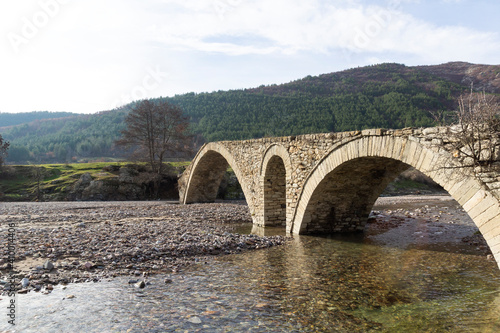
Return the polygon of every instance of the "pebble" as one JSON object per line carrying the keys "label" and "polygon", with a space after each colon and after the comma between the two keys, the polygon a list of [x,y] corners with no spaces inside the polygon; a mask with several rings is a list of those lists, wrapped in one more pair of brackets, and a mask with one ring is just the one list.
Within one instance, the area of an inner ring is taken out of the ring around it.
{"label": "pebble", "polygon": [[85,262],[87,263],[83,264],[83,268],[86,270],[89,270],[93,268],[94,266],[94,264],[90,262]]}
{"label": "pebble", "polygon": [[50,272],[54,267],[53,263],[50,261],[48,260],[44,263],[43,268],[44,269]]}
{"label": "pebble", "polygon": [[28,278],[24,278],[21,280],[21,284],[22,288],[27,288],[29,286],[29,282],[30,283]]}
{"label": "pebble", "polygon": [[256,304],[255,307],[258,308],[264,308],[269,307],[269,304],[267,303],[258,303],[260,304]]}
{"label": "pebble", "polygon": [[146,284],[145,282],[141,280],[142,281],[140,281],[133,285],[136,287],[139,288],[143,289],[141,288],[145,288]]}

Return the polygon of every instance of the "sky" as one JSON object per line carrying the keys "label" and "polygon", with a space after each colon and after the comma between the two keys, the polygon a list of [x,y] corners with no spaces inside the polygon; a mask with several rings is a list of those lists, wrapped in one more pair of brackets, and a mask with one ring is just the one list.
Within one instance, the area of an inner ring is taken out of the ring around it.
{"label": "sky", "polygon": [[134,100],[194,92],[209,92],[285,83],[305,77],[387,62],[401,63],[409,66],[438,64],[453,61],[462,61],[484,64],[500,64],[500,1],[493,0],[217,0],[5,0],[0,2],[0,112],[61,111],[92,113],[113,109]]}

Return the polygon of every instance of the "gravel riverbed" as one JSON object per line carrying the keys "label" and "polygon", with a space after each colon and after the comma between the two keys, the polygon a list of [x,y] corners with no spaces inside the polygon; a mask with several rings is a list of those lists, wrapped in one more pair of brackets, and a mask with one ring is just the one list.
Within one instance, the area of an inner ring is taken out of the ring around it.
{"label": "gravel riverbed", "polygon": [[211,256],[235,253],[283,244],[287,239],[282,236],[263,236],[238,234],[230,232],[234,225],[252,222],[246,205],[225,203],[182,205],[159,202],[49,202],[45,203],[3,203],[0,207],[0,234],[8,234],[8,224],[15,223],[15,241],[16,261],[12,270],[7,261],[7,248],[2,246],[0,265],[0,289],[5,293],[11,288],[7,281],[14,277],[19,283],[14,287],[20,294],[31,290],[49,292],[56,285],[76,282],[97,281],[118,276],[128,275],[139,281],[143,280],[150,274],[176,272],[188,265],[208,260]]}
{"label": "gravel riverbed", "polygon": [[[0,292],[5,293],[12,288],[8,282],[13,278],[17,281],[14,287],[19,294],[33,290],[49,293],[55,285],[79,282],[98,281],[119,276],[129,276],[132,283],[147,280],[147,275],[161,273],[174,273],[191,264],[209,262],[210,257],[285,244],[286,236],[262,236],[234,233],[234,227],[252,223],[247,206],[241,203],[224,203],[181,205],[157,201],[151,202],[58,202],[36,203],[1,203],[0,208],[0,235],[8,235],[8,224],[15,224],[15,246],[16,260],[12,269],[7,261],[8,253],[6,245],[1,248],[0,267]],[[468,244],[472,250],[482,255],[491,256],[489,249],[473,222],[455,201],[448,196],[405,196],[380,198],[375,205],[373,215],[365,231],[366,237],[378,243],[401,248],[416,246],[422,241],[442,247],[444,243],[449,244],[452,252],[454,246]]]}
{"label": "gravel riverbed", "polygon": [[394,247],[406,249],[411,247],[416,248],[422,246],[429,249],[444,250],[452,252],[466,252],[486,256],[491,260],[494,260],[489,247],[473,221],[458,203],[450,195],[408,195],[392,197],[380,197],[376,202],[372,212],[372,216],[365,230],[365,234],[376,243]]}

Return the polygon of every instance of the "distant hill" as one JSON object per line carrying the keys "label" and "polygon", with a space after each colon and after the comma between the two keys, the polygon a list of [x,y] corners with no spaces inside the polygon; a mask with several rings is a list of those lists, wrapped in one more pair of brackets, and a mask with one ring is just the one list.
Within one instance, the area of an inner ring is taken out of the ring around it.
{"label": "distant hill", "polygon": [[416,68],[397,64],[382,64],[312,77],[308,77],[282,85],[274,85],[242,90],[199,94],[185,94],[169,99],[179,105],[192,117],[194,130],[209,141],[229,139],[242,139],[266,136],[292,135],[315,132],[344,131],[376,127],[397,128],[412,126],[431,126],[433,122],[430,111],[454,109],[455,98],[467,89],[464,86]]}
{"label": "distant hill", "polygon": [[431,66],[421,66],[415,67],[419,70],[425,71],[434,75],[448,80],[455,83],[469,87],[473,85],[474,90],[479,91],[483,91],[496,94],[500,93],[500,65],[480,65],[463,62],[451,62],[446,64]]}
{"label": "distant hill", "polygon": [[61,112],[39,111],[32,111],[34,112],[14,113],[4,113],[0,112],[0,130],[4,127],[14,126],[27,123],[38,120],[49,119],[54,119],[68,117],[72,117],[78,115],[78,114],[67,112]]}
{"label": "distant hill", "polygon": [[123,120],[128,112],[127,107],[115,110],[95,114],[77,115],[55,119],[43,119],[8,128],[3,131],[2,136],[11,143],[7,160],[9,162],[24,163],[29,161],[54,163],[59,162],[70,162],[101,157],[120,158],[124,156],[122,150],[116,150],[113,143],[120,134],[125,125]]}
{"label": "distant hill", "polygon": [[[500,65],[479,65],[460,62],[455,62],[440,65],[411,67],[399,64],[383,64],[351,69],[339,72],[307,77],[281,85],[262,86],[255,88],[207,93],[190,93],[167,98],[158,98],[153,101],[165,99],[180,106],[191,119],[192,130],[201,141],[231,140],[321,132],[357,130],[368,128],[396,128],[434,126],[431,112],[455,109],[458,96],[469,90],[472,82],[475,90],[496,94],[500,93]],[[93,115],[80,115],[47,121],[41,120],[0,130],[1,134],[12,144],[8,161],[20,163],[30,160],[35,160],[48,163],[93,159],[102,157],[117,158],[125,156],[124,152],[114,147],[113,143],[124,127],[124,119],[134,102],[122,108]]]}

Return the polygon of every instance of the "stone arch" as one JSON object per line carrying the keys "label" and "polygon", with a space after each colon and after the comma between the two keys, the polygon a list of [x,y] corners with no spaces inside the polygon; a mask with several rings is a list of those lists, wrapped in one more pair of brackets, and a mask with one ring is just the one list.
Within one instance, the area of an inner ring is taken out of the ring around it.
{"label": "stone arch", "polygon": [[287,179],[291,179],[291,172],[292,164],[290,156],[286,148],[281,145],[275,144],[271,144],[266,150],[263,155],[262,161],[260,169],[260,174],[264,177],[265,168],[269,162],[270,159],[275,156],[279,156],[282,159],[285,166]]}
{"label": "stone arch", "polygon": [[[415,141],[402,137],[378,136],[365,136],[335,147],[323,158],[309,174],[299,197],[293,220],[291,231],[297,234],[336,231],[353,231],[362,229],[375,200],[388,183],[407,167],[412,166],[427,175],[444,188],[465,210],[477,226],[494,254],[496,261],[500,264],[500,209],[498,199],[480,183],[478,179],[456,164],[451,153],[444,150],[430,149]],[[324,230],[326,219],[334,222],[331,230]],[[349,196],[341,192],[352,191],[357,195]],[[362,186],[362,190],[356,191],[355,186]],[[332,197],[334,202],[327,203]],[[363,190],[369,193],[361,193]]]}
{"label": "stone arch", "polygon": [[213,142],[203,146],[195,157],[191,165],[189,166],[190,170],[189,177],[184,185],[180,187],[180,198],[180,202],[184,204],[199,202],[211,202],[215,201],[220,183],[229,165],[232,168],[236,176],[242,187],[245,197],[248,198],[247,194],[248,188],[244,183],[244,179],[237,162],[232,154],[221,143]]}
{"label": "stone arch", "polygon": [[263,225],[287,225],[287,215],[289,208],[286,203],[287,193],[287,183],[289,187],[291,180],[291,160],[287,150],[282,145],[272,145],[265,151],[260,170],[263,192]]}

